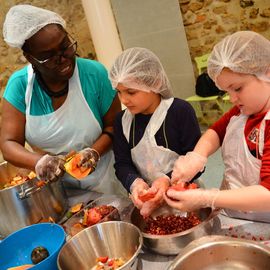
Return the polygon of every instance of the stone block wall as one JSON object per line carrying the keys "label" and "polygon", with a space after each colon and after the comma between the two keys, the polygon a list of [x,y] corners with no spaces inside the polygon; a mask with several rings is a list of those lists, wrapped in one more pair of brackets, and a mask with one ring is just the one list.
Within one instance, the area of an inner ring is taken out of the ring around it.
{"label": "stone block wall", "polygon": [[[270,0],[179,0],[179,2],[182,14],[191,57],[193,61],[195,57],[211,52],[214,45],[224,37],[239,30],[251,30],[257,32],[270,39]],[[195,65],[193,70],[196,70]]]}
{"label": "stone block wall", "polygon": [[[211,51],[214,45],[224,37],[229,34],[239,30],[252,30],[261,34],[270,39],[270,0],[179,0],[179,6],[182,13],[183,20],[189,48],[189,51],[194,67],[195,76],[197,76],[197,71],[194,60],[194,57],[202,55]],[[10,7],[16,4],[30,4],[49,9],[58,13],[67,21],[67,30],[78,42],[78,52],[81,57],[96,59],[95,52],[82,5],[81,0],[56,0],[54,1],[40,0],[25,1],[21,0],[0,0],[0,29],[1,33],[0,44],[0,97],[10,75],[16,70],[26,65],[26,61],[19,49],[9,48],[3,40],[2,35],[2,27],[4,18],[6,13]]]}

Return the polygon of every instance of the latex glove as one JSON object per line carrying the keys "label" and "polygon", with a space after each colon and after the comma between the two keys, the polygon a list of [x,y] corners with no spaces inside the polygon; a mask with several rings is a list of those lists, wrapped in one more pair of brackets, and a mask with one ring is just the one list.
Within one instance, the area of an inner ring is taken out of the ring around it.
{"label": "latex glove", "polygon": [[203,170],[207,162],[207,158],[193,151],[192,152],[188,152],[185,156],[181,156],[178,158],[174,164],[171,180],[172,183],[184,182],[188,182],[199,172]]}
{"label": "latex glove", "polygon": [[140,210],[143,204],[143,200],[142,202],[139,198],[139,194],[140,195],[149,190],[150,187],[148,185],[142,178],[136,178],[134,182],[132,184],[130,188],[130,192],[131,192],[130,198],[135,206]]}
{"label": "latex glove", "polygon": [[46,154],[38,160],[35,167],[35,171],[38,179],[44,180],[47,181],[55,181],[64,174],[65,170],[64,169],[65,157],[61,155],[57,156],[54,156]]}
{"label": "latex glove", "polygon": [[156,179],[152,184],[151,189],[156,192],[155,197],[147,201],[143,204],[141,208],[140,213],[143,217],[147,217],[151,215],[151,213],[161,205],[164,201],[164,194],[167,190],[170,184],[169,179],[170,178],[166,176]]}
{"label": "latex glove", "polygon": [[179,209],[180,211],[189,212],[198,209],[208,207],[214,208],[214,205],[217,198],[219,194],[220,190],[218,189],[205,190],[203,189],[195,189],[183,191],[177,191],[169,189],[166,193],[164,197],[165,200],[169,206]]}
{"label": "latex glove", "polygon": [[91,148],[86,148],[82,150],[78,153],[81,155],[81,160],[78,164],[79,168],[80,166],[83,167],[90,168],[94,171],[97,165],[97,163],[100,159],[100,155],[99,154],[95,149]]}

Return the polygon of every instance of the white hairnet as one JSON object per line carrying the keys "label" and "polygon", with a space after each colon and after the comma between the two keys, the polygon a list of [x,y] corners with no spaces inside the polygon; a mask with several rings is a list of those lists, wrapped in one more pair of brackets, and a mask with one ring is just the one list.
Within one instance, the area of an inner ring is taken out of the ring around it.
{"label": "white hairnet", "polygon": [[6,16],[3,27],[3,33],[4,39],[9,46],[14,47],[20,48],[24,45],[25,41],[31,37],[41,29],[49,24],[59,24],[65,28],[65,21],[57,14],[51,11],[40,8],[30,5],[15,5],[9,10]]}
{"label": "white hairnet", "polygon": [[270,41],[261,35],[255,32],[249,31],[240,31],[226,37],[220,42],[215,45],[212,52],[209,57],[208,62],[208,66],[207,70],[210,77],[216,82],[217,77],[224,67],[228,68],[234,72],[254,75],[260,79],[266,81],[270,81],[270,78],[265,75],[268,70],[270,66]]}
{"label": "white hairnet", "polygon": [[154,53],[149,50],[144,48],[135,47],[126,50],[119,55],[115,61],[110,71],[110,79],[114,88],[120,83],[127,87],[134,89],[137,89],[142,91],[159,93],[162,97],[167,98],[172,97],[172,92],[170,84],[168,78],[160,61],[158,57]]}

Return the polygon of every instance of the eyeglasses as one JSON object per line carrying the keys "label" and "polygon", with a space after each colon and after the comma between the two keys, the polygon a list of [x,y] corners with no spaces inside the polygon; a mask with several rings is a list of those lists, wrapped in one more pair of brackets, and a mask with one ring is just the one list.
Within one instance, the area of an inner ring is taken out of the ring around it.
{"label": "eyeglasses", "polygon": [[48,68],[52,69],[59,65],[62,57],[67,58],[72,58],[76,54],[77,48],[77,42],[76,40],[75,42],[73,38],[69,36],[70,40],[72,40],[73,42],[67,47],[61,50],[60,49],[60,53],[52,56],[46,59],[42,60],[40,60],[31,55],[29,56],[33,59],[39,63],[47,67]]}

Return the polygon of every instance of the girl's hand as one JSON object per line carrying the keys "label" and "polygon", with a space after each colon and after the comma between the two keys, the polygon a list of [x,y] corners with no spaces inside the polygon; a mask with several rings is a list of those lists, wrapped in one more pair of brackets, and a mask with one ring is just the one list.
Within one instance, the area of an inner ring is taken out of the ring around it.
{"label": "girl's hand", "polygon": [[189,212],[198,209],[208,207],[210,207],[214,208],[214,204],[217,197],[219,193],[219,190],[217,189],[206,190],[202,189],[190,189],[182,191],[178,191],[171,189],[170,189],[165,193],[164,194],[164,198],[168,205],[181,211],[185,212]]}
{"label": "girl's hand", "polygon": [[140,213],[143,217],[147,217],[151,215],[152,212],[156,209],[163,203],[164,199],[163,197],[169,186],[169,177],[165,176],[157,179],[153,182],[151,187],[148,192],[152,191],[154,194],[153,198],[152,198],[148,200],[143,204],[141,208]]}

